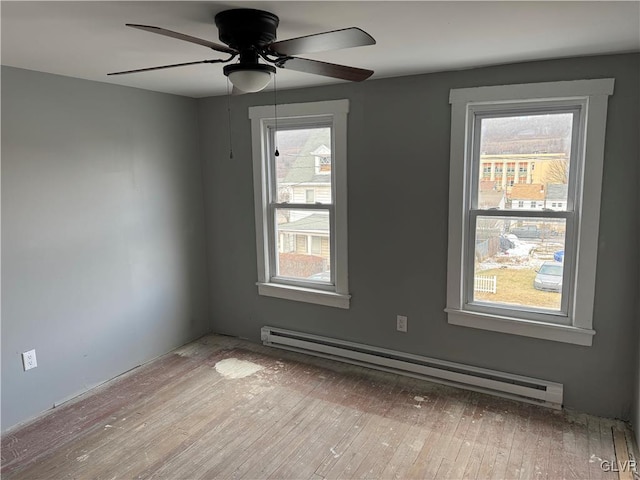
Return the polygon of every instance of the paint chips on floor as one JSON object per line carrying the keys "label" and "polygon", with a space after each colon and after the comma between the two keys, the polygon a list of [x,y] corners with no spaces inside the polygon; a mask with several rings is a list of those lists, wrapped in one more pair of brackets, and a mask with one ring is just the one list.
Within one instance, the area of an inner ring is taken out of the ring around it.
{"label": "paint chips on floor", "polygon": [[263,366],[247,361],[234,358],[229,358],[216,363],[215,367],[216,371],[226,378],[235,379],[243,378],[253,374],[263,369]]}

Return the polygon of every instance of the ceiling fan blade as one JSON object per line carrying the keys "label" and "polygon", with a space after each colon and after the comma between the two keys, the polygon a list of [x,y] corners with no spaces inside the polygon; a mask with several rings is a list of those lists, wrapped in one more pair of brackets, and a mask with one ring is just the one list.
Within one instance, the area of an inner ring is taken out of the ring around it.
{"label": "ceiling fan blade", "polygon": [[370,70],[324,62],[313,60],[294,57],[283,61],[282,68],[301,72],[315,74],[351,81],[363,81],[370,77],[374,72]]}
{"label": "ceiling fan blade", "polygon": [[313,53],[317,52],[363,46],[372,45],[376,43],[375,39],[367,33],[359,28],[354,27],[289,39],[272,43],[268,48],[277,53],[289,56],[293,55]]}
{"label": "ceiling fan blade", "polygon": [[106,74],[110,76],[115,75],[119,75],[135,73],[157,70],[186,66],[198,64],[209,63],[220,63],[214,60],[205,60],[201,61],[189,62],[184,63],[174,64],[162,66],[152,67],[132,70],[124,71],[110,73]]}
{"label": "ceiling fan blade", "polygon": [[234,55],[238,53],[237,51],[226,46],[188,35],[162,28],[153,26],[134,24],[126,24],[126,26],[174,38],[201,45],[217,51]]}

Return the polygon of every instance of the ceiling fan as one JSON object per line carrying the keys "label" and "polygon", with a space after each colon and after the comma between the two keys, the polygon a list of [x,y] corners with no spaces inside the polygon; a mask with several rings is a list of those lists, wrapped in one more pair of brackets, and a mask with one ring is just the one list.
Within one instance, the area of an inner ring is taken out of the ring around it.
{"label": "ceiling fan", "polygon": [[110,73],[107,75],[119,75],[207,63],[228,63],[238,57],[237,63],[226,65],[222,70],[239,93],[256,92],[265,88],[276,71],[276,67],[296,71],[326,76],[349,81],[362,81],[370,77],[374,72],[370,70],[296,57],[294,55],[376,44],[374,38],[359,28],[353,27],[289,39],[276,42],[276,31],[279,24],[279,17],[269,12],[253,9],[233,9],[219,12],[215,17],[215,23],[219,31],[219,39],[228,46],[154,26],[134,24],[125,24],[130,27],[198,44],[230,56],[225,59],[205,60]]}

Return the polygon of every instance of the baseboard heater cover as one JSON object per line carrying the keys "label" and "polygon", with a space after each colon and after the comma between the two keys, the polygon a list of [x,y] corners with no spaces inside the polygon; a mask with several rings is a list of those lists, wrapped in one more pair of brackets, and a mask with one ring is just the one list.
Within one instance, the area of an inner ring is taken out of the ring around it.
{"label": "baseboard heater cover", "polygon": [[261,339],[264,345],[348,363],[465,389],[558,409],[562,409],[563,397],[563,385],[558,383],[426,357],[305,333],[266,326],[261,329]]}

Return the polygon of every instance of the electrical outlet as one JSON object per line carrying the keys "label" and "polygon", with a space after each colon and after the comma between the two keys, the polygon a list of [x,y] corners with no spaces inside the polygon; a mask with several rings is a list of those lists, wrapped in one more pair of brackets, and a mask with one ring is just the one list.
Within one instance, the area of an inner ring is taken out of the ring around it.
{"label": "electrical outlet", "polygon": [[397,318],[397,330],[403,332],[407,332],[408,326],[408,318],[405,316],[398,315]]}
{"label": "electrical outlet", "polygon": [[37,367],[36,353],[35,349],[27,352],[22,353],[22,356],[24,371],[26,371]]}

